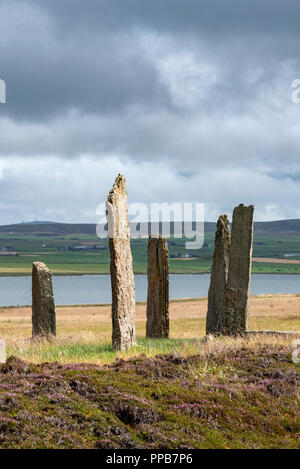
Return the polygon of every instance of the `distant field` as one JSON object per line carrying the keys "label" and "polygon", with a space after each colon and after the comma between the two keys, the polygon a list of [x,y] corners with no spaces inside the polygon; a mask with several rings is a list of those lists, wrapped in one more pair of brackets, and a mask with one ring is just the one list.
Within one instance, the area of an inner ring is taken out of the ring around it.
{"label": "distant field", "polygon": [[271,263],[288,264],[300,264],[300,260],[298,259],[285,259],[267,258],[260,258],[256,257],[258,258],[253,258],[253,262],[260,263]]}
{"label": "distant field", "polygon": [[[65,225],[61,224],[47,225],[25,225],[5,227],[0,227],[0,251],[3,246],[9,246],[17,252],[17,257],[0,256],[0,275],[30,275],[32,262],[37,261],[45,262],[56,275],[104,274],[109,272],[109,250],[107,240],[101,240],[95,235],[95,225]],[[300,226],[294,221],[255,224],[253,273],[287,273],[300,274],[300,260],[292,257],[286,259],[284,255],[300,253]],[[197,274],[210,272],[214,246],[214,223],[208,223],[206,227],[204,244],[203,248],[194,250],[185,250],[185,238],[169,238],[170,268],[170,273],[193,273]],[[132,248],[135,273],[147,273],[147,239],[132,240]],[[73,250],[80,245],[93,246],[98,249],[86,251]]]}

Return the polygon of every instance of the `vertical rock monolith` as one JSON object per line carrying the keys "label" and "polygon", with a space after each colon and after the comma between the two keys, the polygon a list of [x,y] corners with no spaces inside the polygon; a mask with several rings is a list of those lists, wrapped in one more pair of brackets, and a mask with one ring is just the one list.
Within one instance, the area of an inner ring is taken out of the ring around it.
{"label": "vertical rock monolith", "polygon": [[221,334],[224,328],[225,289],[227,284],[229,264],[230,232],[228,216],[224,214],[219,217],[215,237],[215,247],[211,274],[211,278],[208,296],[208,308],[206,322],[206,334]]}
{"label": "vertical rock monolith", "polygon": [[227,285],[225,293],[225,300],[226,306],[224,312],[224,323],[225,333],[232,335],[239,334],[245,332],[247,328],[248,310],[248,305],[250,288],[252,259],[253,233],[253,223],[254,205],[246,206],[241,204],[234,209],[233,213],[229,259],[229,268]]}
{"label": "vertical rock monolith", "polygon": [[46,265],[41,262],[34,262],[32,268],[32,337],[41,336],[48,336],[56,334],[56,318],[52,282],[52,274]]}
{"label": "vertical rock monolith", "polygon": [[167,240],[160,235],[150,235],[148,243],[148,272],[147,313],[146,336],[148,338],[169,338],[169,257]]}
{"label": "vertical rock monolith", "polygon": [[135,291],[131,249],[130,244],[130,229],[128,220],[127,195],[124,176],[119,174],[112,188],[107,197],[106,210],[108,225],[109,243],[111,260],[110,265],[112,296],[112,345],[114,350],[124,350],[128,349],[135,344]]}

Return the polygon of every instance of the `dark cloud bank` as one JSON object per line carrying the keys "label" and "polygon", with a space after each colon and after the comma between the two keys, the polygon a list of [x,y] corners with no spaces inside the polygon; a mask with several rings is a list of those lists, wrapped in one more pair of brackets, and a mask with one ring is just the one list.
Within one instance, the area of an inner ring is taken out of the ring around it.
{"label": "dark cloud bank", "polygon": [[291,81],[300,77],[299,42],[300,3],[296,1],[186,0],[121,1],[79,0],[0,0],[0,77],[7,82],[7,104],[0,106],[0,224],[35,218],[65,221],[96,221],[95,207],[103,200],[119,170],[127,176],[130,199],[137,202],[191,201],[206,202],[206,219],[215,220],[219,212],[230,212],[235,204],[242,202],[256,204],[256,218],[262,220],[300,217],[299,198],[300,156],[300,106],[291,101]]}

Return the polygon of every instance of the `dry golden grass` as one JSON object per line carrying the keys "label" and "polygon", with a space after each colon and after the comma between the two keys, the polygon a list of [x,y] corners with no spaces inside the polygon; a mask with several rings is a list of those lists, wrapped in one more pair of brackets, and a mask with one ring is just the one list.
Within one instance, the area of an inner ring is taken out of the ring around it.
{"label": "dry golden grass", "polygon": [[[7,343],[7,352],[35,362],[58,360],[62,362],[86,361],[102,364],[113,360],[117,356],[110,348],[111,330],[110,305],[105,305],[93,306],[71,306],[57,307],[57,337],[49,341],[45,340],[35,341],[31,340],[31,308],[27,307],[13,308],[0,308],[0,330]],[[245,339],[233,339],[227,338],[214,340],[203,345],[202,340],[205,334],[205,320],[207,305],[207,298],[170,301],[170,333],[171,339],[166,341],[144,341],[145,334],[146,304],[138,304],[136,312],[136,329],[138,341],[138,345],[129,352],[125,352],[117,355],[123,358],[142,353],[151,356],[158,353],[179,351],[184,354],[196,353],[209,351],[211,347],[217,347],[222,346],[226,352],[226,347],[239,347],[241,342],[246,341],[247,345],[255,348],[256,341],[261,341],[261,336],[256,336]],[[275,296],[258,296],[250,298],[250,307],[249,330],[258,330],[300,331],[300,296],[290,295],[277,295]],[[290,343],[294,338],[286,337],[263,336],[265,343]]]}
{"label": "dry golden grass", "polygon": [[257,263],[267,263],[286,264],[300,264],[300,260],[290,259],[272,258],[254,257],[252,260]]}

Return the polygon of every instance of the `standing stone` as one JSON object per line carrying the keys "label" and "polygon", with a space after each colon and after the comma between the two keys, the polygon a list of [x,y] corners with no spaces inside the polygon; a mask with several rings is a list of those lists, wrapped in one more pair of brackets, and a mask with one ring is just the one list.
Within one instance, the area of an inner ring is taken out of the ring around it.
{"label": "standing stone", "polygon": [[32,268],[32,336],[47,336],[56,334],[56,321],[54,300],[52,282],[52,274],[46,265],[41,262],[34,262]]}
{"label": "standing stone", "polygon": [[127,199],[127,195],[125,187],[125,177],[119,174],[111,190],[108,195],[106,206],[106,212],[108,224],[109,243],[111,260],[110,266],[112,293],[112,345],[114,350],[124,350],[128,349],[135,344],[135,291],[131,249],[130,244],[130,229],[128,220]]}
{"label": "standing stone", "polygon": [[250,287],[252,260],[253,232],[253,224],[254,206],[251,205],[247,207],[241,204],[233,210],[231,241],[229,259],[229,268],[227,286],[225,294],[226,307],[224,313],[224,322],[225,332],[231,335],[234,335],[245,332],[247,328],[248,310],[248,304]]}
{"label": "standing stone", "polygon": [[215,236],[215,246],[209,291],[208,296],[208,309],[206,321],[206,334],[221,334],[224,328],[224,316],[223,316],[225,305],[225,291],[228,277],[229,261],[230,235],[229,221],[227,215],[224,214],[219,217],[217,224],[217,228]]}
{"label": "standing stone", "polygon": [[149,237],[148,246],[148,283],[147,306],[146,338],[169,338],[169,258],[167,240],[160,235],[157,236],[153,235]]}

